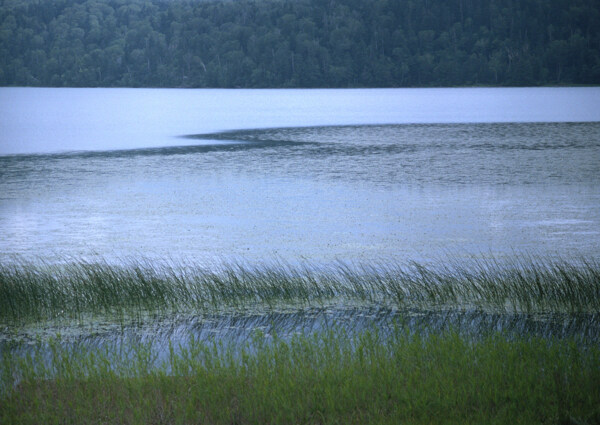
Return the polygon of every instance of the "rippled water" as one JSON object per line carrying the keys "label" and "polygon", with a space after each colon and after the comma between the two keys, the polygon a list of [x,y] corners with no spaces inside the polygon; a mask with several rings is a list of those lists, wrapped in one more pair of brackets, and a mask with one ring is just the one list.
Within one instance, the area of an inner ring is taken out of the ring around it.
{"label": "rippled water", "polygon": [[12,255],[51,258],[102,256],[109,258],[136,256],[214,261],[226,259],[264,260],[359,261],[442,259],[445,255],[511,255],[522,252],[553,256],[597,256],[600,243],[600,123],[572,123],[419,124],[285,128],[186,136],[201,143],[196,146],[185,146],[97,152],[0,156],[0,256],[6,259]]}
{"label": "rippled water", "polygon": [[[199,139],[240,140],[249,142],[235,148],[228,146],[220,149],[232,153],[224,164],[231,173],[249,172],[282,178],[309,178],[326,182],[335,181],[363,184],[384,189],[392,189],[402,186],[420,187],[431,186],[447,187],[454,186],[592,185],[600,183],[600,123],[494,123],[490,124],[425,124],[370,126],[339,126],[241,131],[195,136]],[[172,153],[194,152],[193,148],[185,148]],[[207,168],[212,162],[207,162],[202,165]]]}

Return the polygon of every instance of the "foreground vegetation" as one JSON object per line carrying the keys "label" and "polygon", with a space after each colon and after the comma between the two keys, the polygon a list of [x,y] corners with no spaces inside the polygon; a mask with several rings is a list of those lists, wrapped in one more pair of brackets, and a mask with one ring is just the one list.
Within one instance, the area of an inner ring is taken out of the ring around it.
{"label": "foreground vegetation", "polygon": [[[0,424],[68,423],[143,424],[154,423],[267,424],[293,423],[520,424],[600,424],[600,350],[596,332],[581,326],[581,333],[559,332],[546,334],[499,327],[501,320],[490,326],[464,325],[460,320],[445,326],[393,322],[404,319],[401,315],[381,326],[374,319],[370,328],[323,323],[316,331],[299,328],[280,337],[274,333],[275,325],[255,331],[251,339],[228,338],[177,339],[178,343],[145,343],[109,334],[100,338],[38,339],[0,338]],[[330,266],[272,264],[255,266],[232,264],[206,269],[195,265],[139,260],[120,263],[72,261],[62,263],[18,262],[0,264],[0,322],[8,333],[31,321],[77,316],[97,312],[112,315],[132,312],[223,311],[248,307],[311,306],[334,302],[340,305],[358,304],[449,311],[466,310],[502,317],[514,312],[563,314],[567,317],[589,317],[595,330],[600,306],[600,264],[590,261],[569,262],[529,258],[509,261],[446,262],[435,265],[352,265],[340,263]]]}
{"label": "foreground vegetation", "polygon": [[506,2],[487,0],[337,0],[333,1],[313,0],[176,0],[3,0],[0,4],[0,85],[55,86],[251,87],[353,87],[578,84],[600,84],[600,11],[597,0],[521,0]]}
{"label": "foreground vegetation", "polygon": [[536,313],[551,312],[578,313],[596,313],[600,311],[600,264],[593,261],[575,261],[569,262],[528,258],[501,263],[481,260],[468,263],[452,262],[429,266],[412,263],[405,265],[386,264],[366,266],[339,263],[329,267],[277,264],[251,266],[240,264],[232,264],[206,269],[195,265],[145,261],[130,261],[123,265],[112,265],[105,262],[70,261],[66,263],[20,262],[0,264],[0,321],[7,323],[62,317],[74,318],[85,313],[129,313],[139,311],[209,311],[226,307],[318,306],[331,301],[346,303],[359,302],[402,308],[452,309],[478,309],[487,311]]}
{"label": "foreground vegetation", "polygon": [[170,353],[164,361],[157,361],[147,347],[141,345],[131,350],[68,348],[56,342],[48,349],[23,357],[7,351],[2,354],[2,391],[0,395],[0,422],[4,424],[101,423],[109,424],[190,423],[230,424],[338,423],[475,424],[600,424],[600,350],[596,344],[580,347],[569,341],[526,337],[511,338],[499,333],[470,340],[453,331],[424,335],[397,328],[384,336],[372,331],[349,334],[336,328],[316,335],[297,336],[288,341],[259,334],[243,348],[191,341],[184,347],[170,347]]}

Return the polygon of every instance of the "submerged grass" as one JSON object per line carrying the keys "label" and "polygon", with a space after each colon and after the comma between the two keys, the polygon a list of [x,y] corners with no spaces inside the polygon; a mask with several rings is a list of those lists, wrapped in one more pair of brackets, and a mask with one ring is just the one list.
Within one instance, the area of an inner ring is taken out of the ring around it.
{"label": "submerged grass", "polygon": [[177,350],[172,348],[167,359],[159,363],[147,346],[140,345],[125,353],[109,349],[69,348],[57,342],[53,344],[49,358],[46,349],[22,358],[10,351],[2,357],[2,387],[6,390],[0,393],[0,424],[48,423],[165,424],[188,423],[235,424],[333,423],[480,424],[600,424],[600,349],[596,346],[579,347],[571,341],[525,337],[509,338],[500,332],[472,340],[452,331],[423,335],[398,328],[383,337],[376,330],[350,334],[336,327],[318,334],[297,336],[288,341],[259,334],[240,350],[194,340]]}
{"label": "submerged grass", "polygon": [[524,259],[500,263],[494,260],[482,260],[463,263],[456,261],[429,266],[416,263],[362,265],[339,263],[326,267],[307,264],[295,266],[278,263],[251,266],[233,263],[209,269],[194,265],[138,260],[116,265],[105,262],[72,261],[60,264],[38,262],[16,262],[0,264],[0,321],[13,322],[60,317],[74,317],[86,313],[121,313],[152,310],[157,311],[207,310],[226,307],[245,307],[255,305],[317,305],[332,301],[377,303],[400,308],[417,308],[480,309],[488,311],[530,313],[550,312],[585,313],[600,311],[600,264],[595,261],[582,260],[569,262],[528,257]]}

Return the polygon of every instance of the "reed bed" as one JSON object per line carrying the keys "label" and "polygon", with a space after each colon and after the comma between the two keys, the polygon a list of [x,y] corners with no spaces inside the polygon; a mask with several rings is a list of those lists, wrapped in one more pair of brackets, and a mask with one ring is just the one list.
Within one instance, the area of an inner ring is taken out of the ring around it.
{"label": "reed bed", "polygon": [[464,263],[453,261],[428,265],[416,263],[398,264],[351,264],[339,262],[329,266],[293,265],[277,262],[255,265],[229,263],[208,269],[194,264],[140,260],[111,264],[105,261],[89,261],[77,260],[52,264],[41,261],[30,262],[20,261],[0,264],[0,320],[6,323],[62,317],[74,317],[87,313],[124,313],[140,311],[208,311],[227,307],[274,306],[278,305],[307,307],[332,302],[377,304],[394,308],[469,309],[499,312],[528,313],[560,312],[569,313],[596,313],[600,311],[600,263],[588,260],[566,261],[527,257],[509,261],[481,260]]}
{"label": "reed bed", "polygon": [[70,347],[57,342],[25,357],[8,352],[1,358],[0,424],[70,423],[137,424],[163,423],[258,424],[332,424],[336,423],[471,424],[596,424],[600,422],[600,350],[597,345],[582,347],[568,340],[526,337],[510,338],[500,332],[472,340],[452,331],[423,335],[398,327],[384,337],[375,330],[352,333],[333,327],[326,331],[285,340],[258,333],[242,350],[224,347],[215,342],[189,341],[185,347],[171,348],[168,357],[160,361],[148,346],[142,344],[130,349]]}

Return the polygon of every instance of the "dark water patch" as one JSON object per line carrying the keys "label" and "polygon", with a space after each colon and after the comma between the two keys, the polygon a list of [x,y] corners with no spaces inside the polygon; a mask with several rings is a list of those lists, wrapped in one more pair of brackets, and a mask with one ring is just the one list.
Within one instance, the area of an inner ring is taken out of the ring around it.
{"label": "dark water patch", "polygon": [[[382,124],[360,125],[337,125],[302,127],[290,127],[226,131],[222,132],[182,136],[188,138],[212,140],[258,142],[292,141],[297,142],[314,142],[322,144],[337,143],[351,145],[357,142],[389,144],[414,141],[414,146],[431,146],[435,147],[454,146],[492,147],[539,150],[546,148],[553,149],[595,147],[600,147],[600,140],[596,137],[589,138],[591,130],[600,128],[600,122],[570,123],[541,123],[465,123],[443,124]],[[476,141],[488,139],[489,143],[478,145]],[[425,140],[413,138],[416,136],[426,136]]]}
{"label": "dark water patch", "polygon": [[[334,178],[381,181],[383,175],[388,182],[407,182],[469,184],[484,182],[490,184],[565,182],[573,178],[573,182],[596,181],[600,168],[591,158],[600,162],[600,123],[489,123],[467,124],[420,124],[308,127],[229,131],[188,137],[216,140],[237,140],[264,147],[276,146],[292,148],[302,143],[308,144],[298,151],[286,149],[279,152],[280,157],[290,161],[296,157],[314,161],[304,172],[320,167],[319,173]],[[294,172],[293,163],[285,169]],[[270,158],[278,162],[280,158]]]}
{"label": "dark water patch", "polygon": [[[213,143],[206,143],[195,145],[189,145],[158,147],[93,151],[74,151],[54,153],[30,154],[20,154],[0,156],[0,163],[9,164],[13,162],[19,163],[36,162],[41,163],[46,161],[76,159],[103,159],[134,158],[138,156],[163,156],[184,155],[200,153],[207,153],[225,150],[230,150],[245,149],[255,147],[261,147],[260,145],[244,146],[246,142],[234,140],[214,140]],[[280,142],[274,142],[276,143],[283,144]]]}

